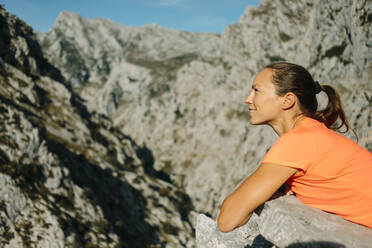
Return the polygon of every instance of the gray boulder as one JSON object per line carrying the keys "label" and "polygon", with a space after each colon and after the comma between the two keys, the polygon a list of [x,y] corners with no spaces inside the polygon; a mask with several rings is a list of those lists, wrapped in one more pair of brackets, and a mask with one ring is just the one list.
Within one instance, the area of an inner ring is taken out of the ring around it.
{"label": "gray boulder", "polygon": [[262,237],[259,232],[258,220],[258,216],[254,213],[248,223],[243,226],[236,229],[231,232],[227,233],[220,232],[215,221],[203,214],[199,214],[197,217],[196,230],[196,242],[198,248],[234,248],[257,247],[255,248],[273,247],[273,245]]}
{"label": "gray boulder", "polygon": [[372,229],[347,221],[340,217],[305,205],[293,196],[285,196],[266,202],[258,215],[254,213],[251,219],[243,226],[229,233],[223,233],[219,232],[215,221],[202,214],[197,217],[196,236],[197,247],[202,248],[207,247],[211,248],[224,247],[238,248],[243,247],[307,247],[311,248],[320,247],[355,247],[366,248],[371,247],[372,241]]}

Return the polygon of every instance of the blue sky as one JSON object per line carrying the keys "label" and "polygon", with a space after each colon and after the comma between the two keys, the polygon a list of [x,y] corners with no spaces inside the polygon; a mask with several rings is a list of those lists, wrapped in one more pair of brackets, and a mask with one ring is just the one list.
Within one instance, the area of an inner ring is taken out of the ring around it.
{"label": "blue sky", "polygon": [[95,18],[100,17],[107,18],[117,23],[130,26],[139,26],[150,23],[158,23],[160,26],[193,32],[215,32],[220,33],[229,25],[237,22],[245,10],[248,5],[257,6],[261,0],[59,0],[0,0],[0,1],[10,13],[19,17],[39,32],[47,32],[54,24],[56,18],[61,11],[73,11],[86,18]]}

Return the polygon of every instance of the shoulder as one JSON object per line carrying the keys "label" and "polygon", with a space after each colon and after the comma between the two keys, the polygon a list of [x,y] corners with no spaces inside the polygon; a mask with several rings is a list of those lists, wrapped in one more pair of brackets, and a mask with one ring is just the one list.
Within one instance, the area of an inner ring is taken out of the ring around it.
{"label": "shoulder", "polygon": [[318,121],[311,118],[307,117],[298,124],[295,128],[288,132],[280,136],[278,140],[275,142],[274,146],[284,146],[290,148],[294,146],[298,149],[299,148],[310,144],[318,139],[323,135],[327,133],[332,131],[327,128],[324,124]]}
{"label": "shoulder", "polygon": [[265,156],[262,162],[267,163],[274,163],[284,165],[295,168],[304,170],[317,156],[317,151],[316,147],[321,135],[320,132],[323,132],[323,124],[315,120],[310,118],[306,118],[299,123],[295,128],[288,132],[280,136],[278,140],[273,145]]}

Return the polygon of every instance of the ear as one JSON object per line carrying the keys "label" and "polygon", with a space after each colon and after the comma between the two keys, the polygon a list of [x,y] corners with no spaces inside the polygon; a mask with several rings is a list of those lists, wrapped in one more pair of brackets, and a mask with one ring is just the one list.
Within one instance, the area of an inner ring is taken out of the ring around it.
{"label": "ear", "polygon": [[295,94],[291,92],[289,92],[285,94],[282,98],[282,102],[281,104],[283,109],[289,109],[293,107],[296,103],[297,102],[297,98]]}

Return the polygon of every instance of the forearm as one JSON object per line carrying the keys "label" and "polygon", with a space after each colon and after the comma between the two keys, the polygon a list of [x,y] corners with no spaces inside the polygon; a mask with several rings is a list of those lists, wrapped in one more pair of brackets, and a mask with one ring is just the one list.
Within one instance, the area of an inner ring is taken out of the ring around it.
{"label": "forearm", "polygon": [[246,218],[241,221],[242,222],[238,224],[235,228],[245,225],[249,220],[251,217],[253,213],[254,212],[250,212],[246,217]]}
{"label": "forearm", "polygon": [[229,232],[240,226],[244,225],[250,218],[252,214],[254,209],[252,209],[252,211],[246,209],[242,206],[239,204],[237,204],[238,199],[232,195],[230,195],[223,201],[217,221],[219,230],[223,232]]}
{"label": "forearm", "polygon": [[296,172],[296,169],[291,168],[278,165],[268,164],[263,164],[250,176],[231,194],[223,201],[217,221],[220,231],[224,232],[228,232],[246,223],[252,215],[253,211],[272,196],[288,178]]}

